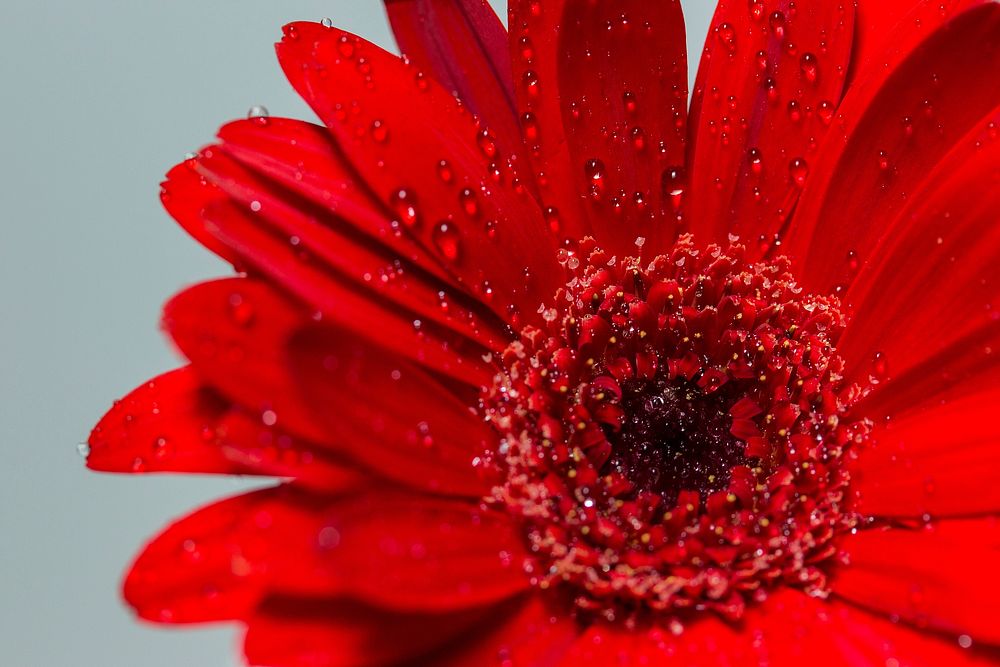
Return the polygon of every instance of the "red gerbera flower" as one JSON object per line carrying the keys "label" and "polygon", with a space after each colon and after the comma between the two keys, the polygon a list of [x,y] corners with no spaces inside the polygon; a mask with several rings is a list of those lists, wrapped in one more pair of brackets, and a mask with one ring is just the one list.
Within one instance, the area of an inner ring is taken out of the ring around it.
{"label": "red gerbera flower", "polygon": [[235,265],[238,275],[189,288],[167,304],[164,325],[191,365],[151,380],[117,404],[94,431],[88,465],[101,471],[251,474],[284,478],[277,486],[213,504],[175,523],[146,547],[125,581],[125,597],[143,618],[164,623],[244,622],[248,662],[276,666],[389,665],[835,664],[946,665],[990,663],[1000,642],[1000,535],[996,404],[1000,397],[1000,142],[1000,5],[990,0],[724,1],[717,8],[689,113],[684,28],[678,0],[512,0],[508,33],[483,0],[394,0],[386,3],[405,59],[324,23],[289,24],[276,50],[287,77],[325,125],[257,115],[222,127],[218,141],[171,170],[161,193],[166,208],[196,239]]}

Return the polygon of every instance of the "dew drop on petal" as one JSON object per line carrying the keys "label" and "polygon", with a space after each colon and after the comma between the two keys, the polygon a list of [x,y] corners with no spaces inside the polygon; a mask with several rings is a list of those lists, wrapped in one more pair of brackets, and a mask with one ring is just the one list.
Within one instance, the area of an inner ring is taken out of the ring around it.
{"label": "dew drop on petal", "polygon": [[450,261],[455,261],[459,258],[460,252],[460,243],[459,234],[454,225],[442,220],[435,228],[433,232],[433,241],[435,246],[444,257]]}
{"label": "dew drop on petal", "polygon": [[327,28],[331,28],[335,25],[332,19],[328,17],[324,17],[321,21],[321,25]]}
{"label": "dew drop on petal", "polygon": [[811,53],[804,53],[800,60],[800,65],[803,77],[809,82],[817,82],[819,72],[817,59],[815,55]]}
{"label": "dew drop on petal", "polygon": [[789,165],[789,173],[792,181],[796,186],[800,188],[804,187],[809,171],[806,161],[802,158],[794,158]]}
{"label": "dew drop on petal", "polygon": [[268,110],[265,106],[259,105],[254,105],[248,110],[247,115],[247,119],[264,119],[268,118],[270,114]]}
{"label": "dew drop on petal", "polygon": [[390,203],[400,220],[406,227],[411,228],[415,227],[419,221],[419,214],[417,209],[416,198],[415,194],[405,188],[400,188],[391,195],[390,199]]}
{"label": "dew drop on petal", "polygon": [[77,453],[84,459],[88,459],[91,452],[91,446],[87,443],[79,443],[77,446]]}

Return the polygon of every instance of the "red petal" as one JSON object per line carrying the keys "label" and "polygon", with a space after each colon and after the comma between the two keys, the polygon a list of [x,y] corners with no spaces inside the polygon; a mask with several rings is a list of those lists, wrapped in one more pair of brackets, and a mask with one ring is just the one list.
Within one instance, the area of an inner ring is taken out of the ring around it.
{"label": "red petal", "polygon": [[[311,23],[297,23],[286,27],[286,36],[277,48],[282,66],[291,83],[321,117],[356,170],[385,204],[398,204],[401,192],[413,211],[403,227],[473,292],[510,321],[517,312],[525,316],[535,313],[542,295],[549,296],[564,279],[540,211],[526,189],[509,182],[518,175],[506,165],[493,137],[482,134],[472,115],[435,81],[418,79],[416,70],[389,53],[349,33]],[[442,178],[441,161],[447,161],[447,178]]]}
{"label": "red petal", "polygon": [[335,601],[278,598],[267,601],[249,621],[243,651],[250,664],[274,667],[356,667],[360,665],[383,665],[414,664],[433,650],[464,635],[475,633],[477,624],[495,622],[495,617],[507,612],[507,605],[449,614],[408,614],[389,612],[347,600]]}
{"label": "red petal", "polygon": [[489,491],[489,484],[478,475],[473,463],[475,458],[495,446],[496,434],[470,410],[470,403],[459,399],[436,379],[403,360],[378,350],[362,340],[319,326],[304,330],[288,342],[288,350],[292,371],[299,389],[297,400],[310,410],[329,435],[327,439],[344,452],[393,479],[434,491],[481,497]]}
{"label": "red petal", "polygon": [[699,69],[692,105],[692,149],[689,156],[690,188],[685,197],[684,214],[695,234],[704,241],[725,242],[729,232],[743,237],[757,253],[768,249],[796,204],[817,146],[829,130],[829,123],[843,91],[853,41],[854,7],[852,2],[824,2],[794,3],[771,1],[722,0],[718,6]]}
{"label": "red petal", "polygon": [[449,91],[453,91],[472,112],[481,118],[496,138],[505,155],[520,153],[523,148],[516,112],[507,31],[486,0],[384,0],[396,40],[401,50],[415,66],[433,76]]}
{"label": "red petal", "polygon": [[953,18],[912,50],[900,54],[885,67],[874,68],[849,91],[816,162],[782,250],[797,260],[800,280],[811,289],[827,292],[848,281],[855,264],[867,261],[886,226],[877,221],[890,220],[900,211],[931,169],[998,103],[997,88],[981,84],[1000,70],[1000,6],[991,2]]}
{"label": "red petal", "polygon": [[991,0],[857,0],[857,15],[855,45],[852,57],[851,80],[864,79],[874,70],[897,58],[897,54],[908,52],[916,43],[938,27],[968,7],[985,4]]}
{"label": "red petal", "polygon": [[934,516],[939,517],[970,515],[1000,512],[1000,486],[995,483],[1000,467],[1000,434],[994,414],[1000,398],[1000,392],[995,385],[992,389],[923,409],[910,411],[878,425],[873,434],[873,443],[861,453],[852,487],[858,498],[858,511],[868,515],[908,517]]}
{"label": "red petal", "polygon": [[276,476],[298,478],[302,483],[329,491],[356,487],[367,478],[361,472],[320,452],[316,448],[266,425],[235,408],[217,392],[207,386],[192,368],[188,367],[166,373],[144,384],[116,403],[91,434],[87,466],[94,470],[132,473],[177,472]]}
{"label": "red petal", "polygon": [[216,393],[205,387],[190,368],[182,368],[159,376],[138,387],[122,399],[103,417],[90,436],[87,464],[90,469],[108,472],[190,472],[240,474],[249,472],[248,468],[236,465],[223,454],[215,436],[215,426],[230,408],[229,403]]}
{"label": "red petal", "polygon": [[956,636],[966,635],[975,642],[1000,643],[1000,622],[996,602],[1000,595],[1000,582],[991,569],[1000,557],[1000,525],[995,518],[969,520],[944,520],[920,529],[909,530],[900,528],[867,530],[846,538],[843,545],[849,564],[839,571],[833,583],[835,593],[856,603],[906,621]]}
{"label": "red petal", "polygon": [[542,596],[532,593],[516,610],[505,610],[504,618],[495,618],[466,637],[465,641],[459,642],[435,655],[432,663],[437,667],[509,667],[550,667],[558,662],[571,645],[579,633],[578,627],[571,613],[565,609],[552,609],[546,605]]}
{"label": "red petal", "polygon": [[271,117],[233,121],[220,128],[218,136],[222,143],[212,149],[237,161],[267,183],[266,189],[285,200],[286,205],[296,206],[310,213],[318,223],[326,226],[353,245],[368,239],[369,246],[406,259],[449,284],[451,279],[408,235],[398,233],[392,219],[398,214],[382,205],[355,175],[325,127],[298,120]]}
{"label": "red petal", "polygon": [[[449,330],[431,322],[424,323],[419,334],[413,329],[418,316],[385,299],[371,287],[358,285],[360,273],[349,278],[343,273],[332,273],[324,263],[305,256],[286,234],[278,236],[266,228],[252,206],[239,205],[196,173],[196,160],[176,167],[170,172],[165,188],[165,203],[168,209],[186,228],[205,231],[242,259],[240,263],[251,265],[294,294],[301,300],[330,320],[403,354],[420,357],[421,361],[455,377],[477,385],[490,373],[478,373],[473,363],[463,363],[458,351],[462,346],[462,340]],[[396,270],[388,258],[387,264],[374,275],[396,281]],[[466,347],[471,347],[473,360],[482,354],[482,348],[466,340]],[[380,322],[378,327],[365,326],[371,322]],[[455,307],[461,311],[461,301]]]}
{"label": "red petal", "polygon": [[751,606],[738,624],[727,624],[712,616],[692,620],[677,637],[666,630],[630,631],[615,627],[596,626],[588,630],[561,665],[568,667],[601,667],[680,664],[689,667],[744,667],[748,665],[768,665],[772,667],[867,665],[899,665],[909,667],[935,667],[939,665],[967,665],[990,664],[989,660],[931,634],[895,624],[840,602],[828,602],[811,598],[798,591],[786,589],[775,592],[765,603]]}
{"label": "red petal", "polygon": [[[283,247],[288,243],[298,251],[301,259],[324,267],[338,280],[370,295],[374,302],[389,301],[399,310],[411,312],[416,318],[441,325],[489,348],[498,349],[506,344],[506,336],[492,317],[486,319],[475,310],[486,310],[480,304],[473,302],[452,286],[424,273],[423,268],[402,260],[392,252],[359,236],[351,225],[337,225],[324,208],[316,208],[241,166],[215,147],[204,150],[194,163],[199,174],[227,195],[237,207],[245,207],[253,213],[258,227],[273,230]],[[266,248],[253,248],[250,252],[264,252]],[[449,305],[442,308],[442,300]]]}
{"label": "red petal", "polygon": [[687,100],[687,67],[684,23],[679,0],[625,0],[609,4],[587,0],[567,0],[559,28],[558,87],[573,179],[579,194],[590,194],[586,203],[596,241],[610,253],[636,253],[634,242],[638,236],[655,237],[645,250],[656,252],[672,242],[676,234],[676,211],[663,187],[664,177],[681,168],[684,162]]}
{"label": "red petal", "polygon": [[1000,272],[996,266],[1000,250],[1000,228],[995,223],[1000,201],[1000,150],[997,130],[1000,114],[999,106],[957,145],[928,175],[922,186],[908,197],[908,203],[885,229],[882,240],[847,292],[847,300],[858,305],[837,350],[852,364],[851,379],[866,381],[877,353],[882,370],[878,389],[867,401],[866,411],[892,415],[923,403],[932,403],[942,396],[977,390],[962,370],[979,374],[997,365],[1000,355],[992,354],[1000,334]]}
{"label": "red petal", "polygon": [[236,403],[257,414],[271,425],[275,424],[313,441],[321,442],[326,439],[327,432],[301,404],[296,395],[297,390],[285,359],[285,345],[295,331],[308,321],[302,312],[262,282],[249,279],[226,279],[197,285],[177,295],[164,308],[163,325],[182,351],[192,362],[200,378]]}
{"label": "red petal", "polygon": [[471,504],[377,491],[363,497],[330,500],[306,494],[293,487],[282,486],[233,498],[204,508],[169,527],[143,550],[124,583],[125,597],[144,619],[177,623],[248,617],[259,601],[270,594],[322,598],[345,595],[389,609],[438,612],[474,607],[508,598],[528,585],[521,568],[520,538],[504,516],[483,512]]}
{"label": "red petal", "polygon": [[522,131],[551,231],[560,239],[578,240],[592,233],[589,211],[582,203],[577,185],[579,173],[573,170],[563,120],[563,106],[567,100],[560,94],[558,75],[559,36],[567,0],[551,0],[543,3],[536,0],[508,0],[509,37],[515,94]]}

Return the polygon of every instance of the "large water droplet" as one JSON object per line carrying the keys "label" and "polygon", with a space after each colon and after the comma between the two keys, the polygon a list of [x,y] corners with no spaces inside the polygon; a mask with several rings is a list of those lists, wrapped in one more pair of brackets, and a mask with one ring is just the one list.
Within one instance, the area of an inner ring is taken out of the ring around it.
{"label": "large water droplet", "polygon": [[417,208],[416,198],[415,194],[405,188],[401,188],[391,195],[390,202],[400,221],[407,227],[412,228],[416,226],[419,222],[419,214]]}
{"label": "large water droplet", "polygon": [[459,234],[454,225],[446,221],[442,221],[434,228],[432,237],[435,246],[446,259],[454,262],[459,258],[460,252],[460,239]]}
{"label": "large water droplet", "polygon": [[91,447],[87,442],[77,444],[77,451],[80,456],[85,459],[89,458],[91,451]]}
{"label": "large water droplet", "polygon": [[800,67],[804,78],[810,82],[815,82],[818,78],[818,61],[815,55],[811,53],[804,53],[800,60]]}

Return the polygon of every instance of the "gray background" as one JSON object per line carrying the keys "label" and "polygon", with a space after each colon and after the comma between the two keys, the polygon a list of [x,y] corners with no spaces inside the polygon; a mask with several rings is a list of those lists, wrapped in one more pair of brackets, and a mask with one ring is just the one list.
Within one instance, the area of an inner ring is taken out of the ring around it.
{"label": "gray background", "polygon": [[[105,476],[86,472],[76,447],[114,398],[179,362],[156,330],[161,302],[184,285],[225,273],[226,267],[193,242],[159,210],[156,187],[163,173],[187,152],[211,140],[218,125],[264,103],[273,114],[313,118],[283,80],[271,48],[284,22],[330,16],[337,25],[392,47],[381,4],[375,0],[287,0],[282,2],[197,0],[90,0],[86,2],[3,0],[0,9],[0,310],[0,635],[0,662],[9,667],[134,667],[235,665],[236,633],[230,628],[163,630],[136,623],[117,597],[121,572],[140,545],[171,518],[209,500],[247,487],[248,481],[219,478]],[[688,15],[692,59],[696,63],[713,5],[707,0],[682,0]]]}

